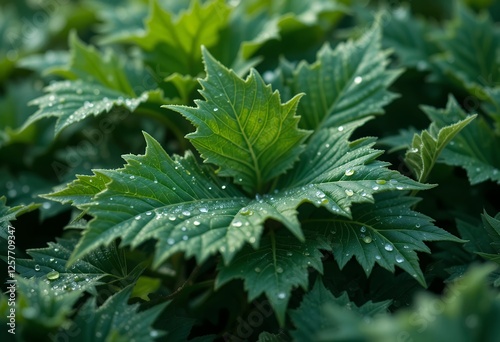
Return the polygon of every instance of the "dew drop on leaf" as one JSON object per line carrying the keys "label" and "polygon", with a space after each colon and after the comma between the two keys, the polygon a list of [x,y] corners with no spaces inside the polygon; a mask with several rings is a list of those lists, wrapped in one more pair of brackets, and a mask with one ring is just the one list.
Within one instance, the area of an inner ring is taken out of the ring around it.
{"label": "dew drop on leaf", "polygon": [[361,76],[358,76],[354,78],[354,83],[356,84],[360,84],[362,81],[363,80]]}
{"label": "dew drop on leaf", "polygon": [[365,233],[367,230],[365,226],[363,226],[360,228],[360,232]]}
{"label": "dew drop on leaf", "polygon": [[261,272],[261,269],[258,267],[257,267],[253,270],[256,270],[254,271],[258,273]]}
{"label": "dew drop on leaf", "polygon": [[389,251],[393,251],[393,249],[394,249],[392,245],[388,243],[389,244],[385,244],[384,248],[385,250],[391,252]]}
{"label": "dew drop on leaf", "polygon": [[380,255],[376,255],[375,258],[377,260],[381,260],[381,256]]}
{"label": "dew drop on leaf", "polygon": [[277,273],[283,273],[283,268],[279,267],[277,267],[276,270]]}
{"label": "dew drop on leaf", "polygon": [[236,227],[240,227],[244,224],[240,221],[234,221],[232,224],[232,226]]}
{"label": "dew drop on leaf", "polygon": [[363,242],[367,243],[368,244],[372,242],[372,238],[370,236],[366,236],[363,238]]}
{"label": "dew drop on leaf", "polygon": [[34,267],[35,271],[38,271],[36,272],[40,271],[41,268],[40,265],[36,264]]}
{"label": "dew drop on leaf", "polygon": [[279,292],[281,293],[277,293],[279,294],[277,295],[279,299],[285,299],[286,297],[286,293],[282,292]]}
{"label": "dew drop on leaf", "polygon": [[198,226],[202,223],[201,222],[196,220],[192,223],[196,226]]}
{"label": "dew drop on leaf", "polygon": [[54,271],[49,272],[46,276],[48,280],[54,280],[58,279],[60,275],[58,271],[52,270]]}
{"label": "dew drop on leaf", "polygon": [[338,129],[339,132],[341,132],[345,129],[344,128],[343,126],[339,126]]}
{"label": "dew drop on leaf", "polygon": [[404,262],[404,258],[400,255],[399,254],[395,256],[395,260],[397,263],[401,263]]}
{"label": "dew drop on leaf", "polygon": [[352,169],[347,169],[345,172],[345,176],[351,176],[356,172]]}
{"label": "dew drop on leaf", "polygon": [[149,211],[147,212],[146,213],[147,217],[148,216],[152,215],[152,213],[153,212]]}
{"label": "dew drop on leaf", "polygon": [[169,245],[173,245],[175,242],[175,240],[173,238],[169,238],[168,240],[167,238],[167,242]]}
{"label": "dew drop on leaf", "polygon": [[352,190],[348,189],[346,189],[345,192],[346,195],[350,197],[354,195],[354,192]]}
{"label": "dew drop on leaf", "polygon": [[386,180],[382,179],[377,179],[376,182],[377,184],[382,185],[386,184]]}

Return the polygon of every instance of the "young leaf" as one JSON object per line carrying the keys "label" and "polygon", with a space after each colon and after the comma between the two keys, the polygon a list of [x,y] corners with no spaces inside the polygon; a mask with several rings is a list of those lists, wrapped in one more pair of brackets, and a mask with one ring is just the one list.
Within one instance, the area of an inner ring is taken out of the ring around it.
{"label": "young leaf", "polygon": [[429,175],[433,167],[442,151],[451,140],[478,115],[472,115],[463,120],[439,129],[435,123],[432,122],[428,130],[424,130],[420,135],[415,134],[410,148],[406,151],[405,161],[406,163],[414,173],[419,182],[426,182]]}
{"label": "young leaf", "polygon": [[200,61],[201,55],[199,49],[200,45],[211,46],[218,42],[219,36],[219,31],[226,26],[231,8],[222,0],[209,1],[202,5],[199,0],[192,1],[188,10],[182,12],[176,17],[161,7],[160,2],[156,0],[151,2],[150,15],[146,22],[146,28],[143,33],[126,37],[120,41],[133,43],[151,53],[149,57],[150,63],[167,75],[174,73],[195,76],[202,71]]}
{"label": "young leaf", "polygon": [[302,144],[309,133],[297,128],[299,118],[294,115],[300,96],[296,96],[285,104],[281,104],[278,92],[273,92],[264,82],[257,72],[253,69],[246,80],[241,79],[232,71],[224,67],[209,54],[205,48],[203,53],[207,77],[200,82],[204,89],[200,92],[206,101],[196,101],[197,107],[167,106],[185,116],[197,127],[197,131],[187,136],[205,159],[205,161],[219,166],[219,176],[229,176],[234,178],[235,183],[240,184],[249,192],[255,191],[262,192],[266,183],[290,168],[303,148]]}
{"label": "young leaf", "polygon": [[133,341],[154,341],[155,337],[159,336],[159,332],[150,328],[160,313],[165,308],[166,304],[158,305],[151,308],[145,311],[138,312],[138,304],[128,305],[127,302],[132,291],[132,285],[128,287],[108,298],[104,304],[97,308],[95,297],[89,299],[79,311],[74,320],[74,324],[69,328],[68,332],[77,331],[81,332],[72,339],[78,341]]}
{"label": "young leaf", "polygon": [[272,231],[265,237],[261,239],[260,247],[256,250],[250,246],[244,247],[228,265],[220,266],[216,286],[219,287],[230,280],[236,278],[243,278],[245,282],[245,287],[248,292],[248,300],[252,301],[260,295],[265,293],[281,325],[285,324],[285,312],[289,302],[292,288],[298,286],[307,289],[308,281],[308,268],[312,267],[322,273],[323,267],[321,260],[322,255],[319,249],[330,249],[325,241],[313,238],[307,240],[303,243],[286,230],[281,229],[276,232]]}
{"label": "young leaf", "polygon": [[440,241],[445,240],[458,242],[463,241],[444,231],[434,226],[429,217],[411,210],[412,206],[418,202],[417,198],[399,196],[392,192],[379,195],[374,204],[368,203],[360,204],[352,207],[352,219],[348,220],[342,217],[327,215],[323,216],[317,215],[303,221],[304,229],[315,229],[318,233],[318,239],[327,240],[331,246],[335,259],[342,269],[353,256],[354,256],[368,276],[376,263],[394,273],[394,266],[398,266],[414,277],[424,286],[426,284],[423,273],[419,266],[417,252],[431,252],[423,241]]}
{"label": "young leaf", "polygon": [[[500,183],[500,155],[497,151],[497,147],[500,146],[500,138],[493,131],[485,120],[479,117],[464,128],[442,152],[441,157],[442,162],[449,165],[463,167],[467,172],[468,177],[471,184],[476,184],[484,181],[488,179]],[[455,123],[460,120],[465,120],[467,117],[466,113],[461,109],[455,99],[450,96],[446,109],[442,110],[430,107],[424,107],[424,111],[432,122],[433,121],[436,129],[440,129],[444,127]]]}
{"label": "young leaf", "polygon": [[472,11],[458,3],[455,18],[448,26],[447,36],[439,40],[440,45],[445,53],[438,63],[443,70],[471,93],[481,98],[486,97],[482,86],[491,86],[500,81],[500,63],[498,59],[500,40],[500,33],[486,13],[479,16],[474,15]]}
{"label": "young leaf", "polygon": [[76,175],[77,179],[66,185],[66,187],[52,193],[47,196],[42,195],[42,197],[60,202],[63,204],[70,203],[74,204],[76,206],[90,202],[94,196],[106,188],[106,183],[110,181],[110,178],[100,173],[96,172],[93,176],[85,175]]}
{"label": "young leaf", "polygon": [[[290,317],[296,329],[291,332],[292,337],[297,341],[317,340],[319,333],[323,330],[336,327],[336,332],[330,336],[336,336],[340,340],[352,334],[356,334],[357,324],[352,325],[362,316],[369,317],[378,314],[386,312],[391,301],[387,301],[376,303],[368,302],[359,307],[350,302],[349,298],[344,291],[340,297],[334,297],[332,293],[325,287],[320,279],[317,279],[311,291],[306,294],[298,308],[290,312]],[[324,309],[326,305],[338,307],[339,311],[343,311],[343,315],[337,318],[343,322],[337,322],[333,323],[332,317],[324,314]]]}
{"label": "young leaf", "polygon": [[315,129],[320,127],[331,127],[344,124],[370,115],[383,113],[383,107],[392,101],[397,96],[387,91],[388,87],[401,72],[396,70],[387,70],[385,66],[389,63],[388,52],[381,49],[381,30],[378,24],[373,27],[356,42],[350,41],[339,44],[333,51],[329,45],[324,45],[317,55],[317,60],[312,65],[305,62],[300,63],[295,72],[291,84],[292,94],[305,91],[306,95],[301,101],[298,108],[298,113],[301,117],[300,126],[307,129]]}

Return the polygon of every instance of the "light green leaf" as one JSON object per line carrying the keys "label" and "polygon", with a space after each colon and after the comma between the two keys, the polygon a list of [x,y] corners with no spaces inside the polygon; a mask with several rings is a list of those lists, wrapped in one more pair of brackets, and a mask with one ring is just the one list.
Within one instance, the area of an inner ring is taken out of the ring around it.
{"label": "light green leaf", "polygon": [[279,93],[270,89],[254,69],[246,80],[241,79],[214,59],[207,51],[203,51],[207,77],[199,82],[203,87],[201,93],[207,101],[196,101],[197,107],[166,106],[179,112],[187,118],[197,127],[197,131],[187,136],[205,159],[205,161],[219,166],[218,175],[233,177],[235,183],[243,185],[244,190],[261,192],[268,182],[291,167],[303,148],[302,144],[309,133],[297,128],[299,118],[294,114],[300,96],[296,96],[286,104],[281,104]]}
{"label": "light green leaf", "polygon": [[303,243],[286,230],[281,229],[276,232],[272,231],[265,237],[261,239],[260,247],[256,250],[250,246],[244,247],[228,265],[220,266],[216,286],[219,287],[230,280],[236,278],[244,279],[249,302],[255,299],[264,292],[274,310],[281,326],[285,324],[285,312],[288,305],[293,287],[299,286],[306,290],[308,283],[308,268],[312,267],[322,273],[323,267],[321,259],[322,254],[318,249],[330,249],[325,241],[313,238],[307,240]]}
{"label": "light green leaf", "polygon": [[411,275],[425,287],[425,281],[424,276],[419,266],[417,252],[423,252],[430,253],[430,249],[425,245],[423,241],[440,241],[445,240],[458,242],[462,241],[445,231],[434,226],[429,217],[409,209],[417,203],[418,199],[410,197],[402,197],[392,192],[379,195],[374,204],[368,203],[352,206],[352,219],[348,220],[342,217],[327,215],[323,216],[317,215],[309,219],[304,220],[303,225],[310,230],[316,227],[319,239],[326,240],[331,246],[335,259],[342,269],[351,258],[355,257],[368,276],[371,272],[375,263],[394,273],[394,266],[398,266]]}
{"label": "light green leaf", "polygon": [[295,72],[291,85],[292,93],[305,92],[306,96],[301,101],[298,108],[298,114],[302,116],[300,125],[307,129],[315,129],[319,127],[331,127],[342,124],[374,114],[383,114],[383,107],[391,102],[396,96],[387,89],[401,71],[385,69],[389,63],[388,52],[381,49],[381,33],[377,24],[356,42],[350,41],[339,44],[333,51],[329,45],[324,45],[317,55],[317,60],[312,65],[305,62],[300,63]]}
{"label": "light green leaf", "polygon": [[456,14],[454,20],[448,24],[446,37],[437,40],[444,52],[443,56],[438,60],[438,64],[444,72],[459,83],[472,94],[480,99],[484,99],[486,95],[482,86],[492,86],[496,84],[500,81],[500,60],[498,56],[500,52],[500,31],[493,23],[487,14],[476,15],[465,6],[457,2]]}
{"label": "light green leaf", "polygon": [[[299,307],[290,312],[290,317],[296,329],[290,333],[295,341],[306,341],[317,340],[321,331],[329,328],[337,330],[329,336],[336,336],[336,340],[342,340],[352,334],[356,334],[357,324],[346,324],[356,322],[359,318],[364,316],[368,318],[377,314],[386,312],[391,301],[386,301],[377,303],[367,302],[363,306],[359,307],[352,303],[344,291],[339,297],[334,297],[332,293],[325,287],[319,278],[315,283],[314,287],[305,295]],[[338,316],[338,321],[334,323],[331,315],[325,315],[325,306],[335,307],[342,314]]]}
{"label": "light green leaf", "polygon": [[76,206],[90,202],[94,196],[105,189],[106,183],[110,181],[110,178],[100,173],[95,173],[91,176],[85,175],[76,175],[77,179],[69,184],[67,184],[65,188],[55,191],[48,195],[42,195],[42,197],[60,202],[64,204],[68,203],[72,203]]}
{"label": "light green leaf", "polygon": [[[500,144],[500,138],[494,133],[489,124],[483,118],[479,117],[465,127],[442,151],[440,161],[448,165],[463,167],[467,172],[468,177],[471,184],[476,184],[489,179],[500,184],[500,155],[497,151]],[[467,117],[466,113],[462,110],[454,98],[450,96],[446,109],[439,109],[428,107],[423,108],[426,114],[435,125],[436,130],[444,127],[455,123],[460,120],[465,120]]]}
{"label": "light green leaf", "polygon": [[127,303],[132,291],[132,285],[128,287],[109,298],[98,308],[96,304],[96,298],[94,297],[87,301],[79,311],[74,320],[74,324],[70,327],[68,331],[79,331],[80,333],[71,339],[75,341],[94,341],[98,342],[111,341],[154,341],[155,337],[159,336],[159,332],[151,328],[153,324],[166,305],[164,304],[155,306],[145,311],[138,312],[138,308],[139,304],[128,305]]}
{"label": "light green leaf", "polygon": [[110,277],[112,281],[125,278],[128,274],[124,253],[116,248],[117,247],[113,244],[106,248],[102,247],[97,249],[83,258],[76,261],[71,267],[67,268],[66,265],[77,242],[74,240],[59,239],[56,243],[52,242],[47,243],[49,247],[33,249],[29,249],[27,252],[33,259],[17,259],[17,270],[22,277],[29,278],[37,278],[49,280],[51,288],[62,291],[71,290],[87,290],[92,291],[95,286],[99,284],[102,279],[106,277]]}
{"label": "light green leaf", "polygon": [[146,28],[143,33],[125,38],[119,41],[133,43],[145,50],[153,53],[148,58],[156,68],[167,75],[175,72],[185,75],[197,76],[202,71],[200,47],[202,45],[209,47],[217,43],[219,36],[219,31],[226,26],[231,8],[222,0],[209,1],[201,5],[199,0],[192,1],[189,8],[175,16],[170,12],[162,8],[157,0],[151,2],[150,15],[146,22]]}
{"label": "light green leaf", "polygon": [[433,122],[430,126],[428,130],[423,130],[421,134],[414,134],[411,146],[407,151],[405,157],[405,161],[406,163],[416,176],[417,180],[421,182],[427,181],[427,179],[439,156],[448,143],[478,115],[472,115],[456,123],[440,128]]}
{"label": "light green leaf", "polygon": [[[139,98],[133,97],[125,97],[124,94],[95,83],[89,83],[79,80],[74,81],[62,81],[54,83],[45,88],[47,94],[30,102],[30,105],[36,105],[40,108],[24,123],[22,129],[43,118],[53,117],[57,117],[57,121],[55,127],[55,134],[57,134],[69,125],[83,120],[90,116],[96,116],[101,114],[110,112],[115,106],[123,106],[132,112],[142,103],[148,101],[150,93],[143,93]],[[121,117],[126,117],[126,114],[122,114]]]}

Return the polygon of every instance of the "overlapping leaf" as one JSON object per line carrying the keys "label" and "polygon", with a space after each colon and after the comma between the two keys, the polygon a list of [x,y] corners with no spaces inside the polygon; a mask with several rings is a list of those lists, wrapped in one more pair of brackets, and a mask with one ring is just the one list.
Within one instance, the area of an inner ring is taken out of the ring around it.
{"label": "overlapping leaf", "polygon": [[396,70],[387,70],[388,58],[388,52],[381,49],[381,34],[379,26],[375,25],[357,41],[350,41],[339,44],[333,51],[329,45],[324,45],[317,55],[317,61],[312,64],[304,62],[300,63],[295,72],[290,85],[292,93],[305,92],[306,96],[301,101],[298,108],[298,112],[301,116],[301,126],[308,129],[315,129],[319,127],[332,127],[371,115],[383,113],[383,107],[392,101],[396,96],[386,89],[400,73]]}
{"label": "overlapping leaf", "polygon": [[473,115],[455,123],[444,127],[438,128],[435,123],[432,122],[428,130],[424,130],[420,135],[415,134],[410,148],[406,152],[405,160],[406,164],[410,167],[420,182],[425,182],[439,156],[448,143],[465,127],[477,116]]}
{"label": "overlapping leaf", "polygon": [[[471,184],[476,184],[484,181],[488,179],[500,183],[500,155],[497,151],[500,144],[500,139],[490,127],[489,123],[479,117],[465,127],[454,139],[442,152],[440,160],[446,164],[450,165],[463,167],[467,172],[468,177]],[[456,123],[457,121],[466,119],[467,115],[459,106],[454,98],[450,96],[446,109],[441,110],[430,107],[424,107],[424,110],[427,115],[435,124],[436,129],[440,129],[446,126]]]}
{"label": "overlapping leaf", "polygon": [[158,331],[151,328],[154,322],[166,305],[158,305],[145,311],[138,312],[138,304],[128,305],[127,302],[132,291],[132,286],[129,286],[106,300],[106,302],[97,308],[95,297],[92,298],[85,303],[76,316],[73,325],[67,330],[70,332],[78,331],[78,334],[72,338],[75,341],[108,341],[112,340],[121,341],[153,341],[162,334]]}
{"label": "overlapping leaf", "polygon": [[335,259],[341,268],[354,256],[368,276],[376,263],[394,273],[394,267],[399,266],[425,286],[424,276],[419,266],[417,252],[431,252],[423,241],[438,241],[443,240],[462,241],[445,231],[434,226],[430,218],[410,209],[419,200],[414,198],[399,196],[393,193],[387,193],[378,197],[374,204],[361,204],[352,207],[352,220],[329,215],[324,217],[316,216],[303,222],[310,231],[315,226],[321,239],[328,240],[334,255]]}
{"label": "overlapping leaf", "polygon": [[17,270],[22,277],[29,278],[38,278],[50,281],[50,287],[63,292],[69,290],[92,290],[95,285],[99,284],[102,279],[106,277],[113,280],[125,278],[128,274],[124,253],[116,248],[113,243],[108,247],[100,247],[85,257],[76,261],[71,267],[67,268],[66,265],[77,242],[78,241],[61,239],[55,243],[49,242],[47,247],[27,250],[27,252],[33,259],[17,259]]}
{"label": "overlapping leaf", "polygon": [[319,249],[330,249],[326,242],[313,238],[304,242],[300,241],[288,231],[282,229],[275,232],[271,231],[269,235],[262,239],[260,245],[257,250],[249,246],[244,248],[229,265],[220,267],[220,271],[217,280],[217,287],[234,278],[240,278],[244,279],[249,301],[253,300],[264,292],[274,310],[281,325],[285,323],[285,312],[291,296],[292,288],[299,286],[306,290],[308,283],[308,268],[312,267],[322,273],[323,267],[321,259],[322,255]]}
{"label": "overlapping leaf", "polygon": [[[69,125],[82,120],[92,115],[96,116],[104,112],[109,112],[115,106],[123,106],[130,111],[134,111],[142,102],[151,101],[163,103],[161,90],[150,90],[143,88],[145,71],[134,64],[126,64],[114,54],[109,52],[103,55],[90,46],[85,46],[74,33],[70,37],[71,54],[69,63],[67,67],[51,69],[51,72],[63,76],[69,80],[56,82],[45,88],[46,94],[30,102],[31,105],[35,105],[39,107],[38,111],[28,118],[24,124],[24,128],[43,118],[52,117],[57,117],[55,129],[56,134]],[[136,96],[136,92],[142,93]]]}
{"label": "overlapping leaf", "polygon": [[271,90],[254,69],[246,80],[241,79],[214,59],[205,49],[204,58],[207,75],[205,79],[200,81],[203,87],[201,93],[207,101],[196,101],[197,107],[167,106],[183,114],[197,127],[197,131],[188,135],[192,142],[207,162],[215,164],[219,167],[219,175],[233,177],[236,184],[241,184],[247,192],[262,191],[266,183],[290,168],[302,150],[302,144],[309,133],[297,128],[299,118],[294,114],[300,96],[295,97],[285,104],[281,104],[279,94]]}
{"label": "overlapping leaf", "polygon": [[[334,328],[335,332],[330,336],[335,336],[340,340],[352,334],[357,334],[357,322],[359,318],[363,316],[368,318],[387,311],[390,301],[379,302],[377,303],[368,302],[359,307],[352,303],[344,291],[340,297],[335,297],[323,284],[319,278],[313,288],[304,297],[299,307],[289,313],[296,329],[291,333],[295,341],[300,341],[317,340],[322,330]],[[339,319],[343,319],[343,324],[332,324],[332,317],[324,314],[324,309],[326,305],[334,305],[343,313]]]}
{"label": "overlapping leaf", "polygon": [[439,66],[449,75],[475,96],[481,98],[485,97],[485,93],[482,87],[496,85],[500,80],[500,61],[498,57],[500,50],[500,32],[487,15],[483,14],[477,16],[464,6],[458,3],[457,6],[455,20],[448,24],[447,36],[438,41],[445,53],[443,57],[437,61]]}
{"label": "overlapping leaf", "polygon": [[173,73],[195,76],[202,71],[200,49],[200,45],[211,46],[219,40],[219,31],[227,25],[230,8],[223,0],[216,0],[201,4],[199,0],[192,1],[190,8],[176,16],[162,8],[159,2],[155,0],[152,4],[149,17],[146,22],[146,28],[143,33],[126,37],[120,41],[134,43],[150,53],[148,57],[150,63],[166,77]]}

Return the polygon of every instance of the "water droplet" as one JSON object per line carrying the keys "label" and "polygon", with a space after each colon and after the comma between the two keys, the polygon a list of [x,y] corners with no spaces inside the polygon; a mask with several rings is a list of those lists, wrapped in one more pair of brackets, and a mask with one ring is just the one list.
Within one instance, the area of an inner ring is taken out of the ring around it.
{"label": "water droplet", "polygon": [[36,272],[40,271],[41,268],[40,265],[36,264],[34,267],[35,271],[38,271]]}
{"label": "water droplet", "polygon": [[159,336],[159,332],[156,330],[151,330],[149,335],[151,336],[149,337],[155,338]]}
{"label": "water droplet", "polygon": [[213,111],[216,112],[218,111],[218,108],[214,108]]}
{"label": "water droplet", "polygon": [[258,267],[257,267],[253,270],[256,270],[254,271],[258,273],[261,272],[261,269]]}
{"label": "water droplet", "polygon": [[190,238],[186,235],[183,235],[182,239],[185,241],[186,241]]}
{"label": "water droplet", "polygon": [[365,226],[363,226],[360,228],[360,232],[365,233],[367,230]]}
{"label": "water droplet", "polygon": [[146,213],[147,217],[148,216],[152,215],[152,213],[153,212],[149,211],[147,212]]}
{"label": "water droplet", "polygon": [[49,260],[50,262],[54,262],[55,259],[54,258],[50,258]]}
{"label": "water droplet", "polygon": [[136,177],[133,175],[132,175],[128,178],[133,179]]}
{"label": "water droplet", "polygon": [[240,221],[234,221],[232,224],[232,226],[236,227],[240,227],[244,224]]}
{"label": "water droplet", "polygon": [[419,151],[419,149],[417,148],[410,148],[408,151],[408,152],[413,153],[418,153]]}
{"label": "water droplet", "polygon": [[401,263],[404,262],[404,258],[400,255],[399,254],[395,256],[395,260],[397,263]]}
{"label": "water droplet", "polygon": [[177,218],[173,215],[171,215],[167,218],[171,221],[175,221],[176,219]]}
{"label": "water droplet", "polygon": [[200,207],[202,208],[199,208],[199,211],[202,213],[207,213],[208,211],[208,209],[204,207]]}
{"label": "water droplet", "polygon": [[276,270],[277,273],[283,273],[283,268],[279,267],[277,267]]}
{"label": "water droplet", "polygon": [[226,185],[222,185],[221,188],[223,190],[227,189],[226,188]]}
{"label": "water droplet", "polygon": [[375,191],[379,190],[379,186],[374,186],[371,188]]}
{"label": "water droplet", "polygon": [[183,212],[182,210],[182,215],[186,216],[190,216],[191,215],[190,211],[186,210],[184,210]]}
{"label": "water droplet", "polygon": [[386,180],[382,179],[377,179],[376,182],[377,184],[382,185],[386,184]]}
{"label": "water droplet", "polygon": [[42,204],[42,208],[45,209],[50,209],[51,207],[51,203],[49,202],[45,202]]}
{"label": "water droplet", "polygon": [[360,84],[362,81],[363,80],[362,77],[358,76],[357,75],[354,79],[354,83],[356,84]]}
{"label": "water droplet", "polygon": [[355,170],[351,169],[347,169],[345,172],[345,176],[352,176],[355,172]]}
{"label": "water droplet", "polygon": [[397,186],[396,189],[398,190],[402,190],[405,188],[402,186]]}
{"label": "water droplet", "polygon": [[289,251],[285,254],[288,256],[292,256],[293,254],[293,253]]}
{"label": "water droplet", "polygon": [[57,271],[54,270],[50,272],[46,275],[46,278],[49,280],[54,280],[58,279],[60,275]]}
{"label": "water droplet", "polygon": [[346,189],[345,192],[346,195],[350,197],[354,195],[354,192],[352,190],[348,189]]}
{"label": "water droplet", "polygon": [[417,223],[415,226],[416,228],[420,228],[421,226],[421,225]]}
{"label": "water droplet", "polygon": [[343,126],[339,126],[338,129],[339,132],[341,132],[345,129],[344,128]]}
{"label": "water droplet", "polygon": [[372,238],[370,236],[366,236],[363,238],[363,242],[367,243],[368,244],[372,242]]}
{"label": "water droplet", "polygon": [[138,214],[135,218],[135,220],[140,220],[141,218],[140,214],[139,216]]}
{"label": "water droplet", "polygon": [[388,244],[385,244],[384,248],[385,250],[391,252],[389,251],[393,251],[394,248],[393,247],[391,244],[387,243]]}
{"label": "water droplet", "polygon": [[286,297],[286,293],[282,292],[279,292],[281,293],[277,293],[279,294],[277,295],[279,299],[285,299]]}
{"label": "water droplet", "polygon": [[325,193],[321,192],[323,191],[318,190],[316,193],[316,197],[320,198],[324,198],[326,196]]}
{"label": "water droplet", "polygon": [[375,258],[377,260],[381,260],[381,256],[380,255],[376,255]]}
{"label": "water droplet", "polygon": [[256,238],[255,237],[251,237],[249,240],[250,243],[252,244],[256,242]]}
{"label": "water droplet", "polygon": [[196,226],[198,226],[202,223],[200,221],[196,220],[192,223]]}
{"label": "water droplet", "polygon": [[175,242],[175,240],[173,238],[169,238],[168,240],[167,238],[167,242],[169,245],[173,245]]}

